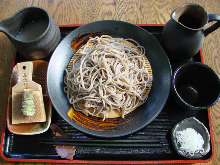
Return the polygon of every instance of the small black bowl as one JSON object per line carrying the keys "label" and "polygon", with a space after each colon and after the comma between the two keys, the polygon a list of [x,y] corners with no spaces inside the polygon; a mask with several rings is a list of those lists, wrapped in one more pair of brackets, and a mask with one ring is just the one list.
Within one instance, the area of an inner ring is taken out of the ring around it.
{"label": "small black bowl", "polygon": [[208,108],[214,105],[218,100],[220,96],[220,80],[217,74],[208,66],[204,64],[197,62],[190,62],[192,63],[188,63],[184,64],[178,68],[177,69],[174,74],[172,78],[172,93],[175,99],[180,106],[186,109],[195,110],[207,109]]}

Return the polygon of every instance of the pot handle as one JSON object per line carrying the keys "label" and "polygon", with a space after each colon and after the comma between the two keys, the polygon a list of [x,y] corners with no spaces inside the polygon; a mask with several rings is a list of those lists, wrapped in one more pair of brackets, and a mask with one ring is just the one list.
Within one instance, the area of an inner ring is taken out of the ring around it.
{"label": "pot handle", "polygon": [[208,14],[208,19],[209,17],[208,23],[214,21],[218,21],[216,23],[209,27],[210,28],[205,29],[204,33],[205,35],[206,36],[220,27],[220,15],[216,14]]}

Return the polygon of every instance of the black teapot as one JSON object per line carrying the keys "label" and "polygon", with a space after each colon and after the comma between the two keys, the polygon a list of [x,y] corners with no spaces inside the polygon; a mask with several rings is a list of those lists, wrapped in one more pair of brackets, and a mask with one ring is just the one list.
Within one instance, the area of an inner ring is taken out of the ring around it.
{"label": "black teapot", "polygon": [[28,7],[22,9],[18,11],[12,16],[0,22],[0,31],[6,34],[6,35],[19,53],[28,60],[32,60],[43,59],[50,55],[59,43],[61,37],[60,30],[57,24],[49,15],[45,9],[41,8],[32,6]]}
{"label": "black teapot", "polygon": [[[163,29],[162,34],[162,43],[164,47],[167,52],[169,59],[174,62],[177,61],[181,61],[189,59],[199,52],[203,44],[205,37],[209,34],[215,30],[220,27],[220,15],[214,14],[207,14],[203,7],[197,4],[184,4],[174,10],[171,14],[171,18],[166,24]],[[213,21],[217,21],[215,24],[206,29],[203,28],[209,23]]]}

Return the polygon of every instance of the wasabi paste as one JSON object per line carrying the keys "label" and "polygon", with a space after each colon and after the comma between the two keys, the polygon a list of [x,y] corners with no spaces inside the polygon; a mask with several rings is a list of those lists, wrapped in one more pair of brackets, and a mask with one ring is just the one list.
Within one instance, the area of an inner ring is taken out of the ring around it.
{"label": "wasabi paste", "polygon": [[22,110],[21,108],[23,115],[28,116],[33,116],[35,112],[35,107],[33,94],[33,90],[31,89],[24,89],[23,93],[22,102]]}

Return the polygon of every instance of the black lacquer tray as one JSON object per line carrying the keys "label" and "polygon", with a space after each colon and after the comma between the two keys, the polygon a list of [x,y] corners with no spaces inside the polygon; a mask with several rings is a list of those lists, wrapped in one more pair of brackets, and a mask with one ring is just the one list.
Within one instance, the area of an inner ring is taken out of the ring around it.
{"label": "black lacquer tray", "polygon": [[[213,158],[214,154],[213,136],[212,133],[210,117],[210,109],[199,111],[188,111],[181,108],[176,104],[171,95],[170,95],[164,108],[156,119],[144,128],[137,132],[125,137],[116,138],[120,140],[132,140],[136,141],[145,139],[149,141],[144,147],[129,147],[125,143],[126,147],[109,147],[107,146],[103,147],[91,146],[87,147],[85,146],[76,146],[76,152],[73,160],[69,160],[59,157],[55,150],[54,145],[39,144],[37,141],[38,138],[48,138],[52,137],[52,132],[50,129],[43,134],[30,136],[20,135],[16,135],[9,132],[6,125],[6,119],[4,122],[4,129],[2,133],[1,150],[1,155],[5,160],[9,161],[32,162],[74,163],[88,163],[111,164],[147,164],[170,163],[204,163],[209,161]],[[188,117],[194,117],[201,121],[208,129],[211,137],[211,149],[209,153],[200,159],[194,160],[190,160],[180,156],[177,154],[172,145],[171,138],[171,131],[175,124]],[[58,115],[55,109],[53,109],[52,118],[52,124],[56,124],[62,128],[65,133],[76,139],[99,139],[86,134],[85,134],[74,128],[70,125]],[[164,25],[149,25],[143,24],[138,26],[140,26],[149,32],[160,41],[161,33]],[[81,25],[66,25],[64,26],[60,26],[62,37],[63,38],[73,30]],[[193,58],[188,61],[196,61],[203,62],[201,51]],[[21,56],[15,54],[14,63],[25,61]],[[171,62],[173,72],[180,64],[172,64]]]}

